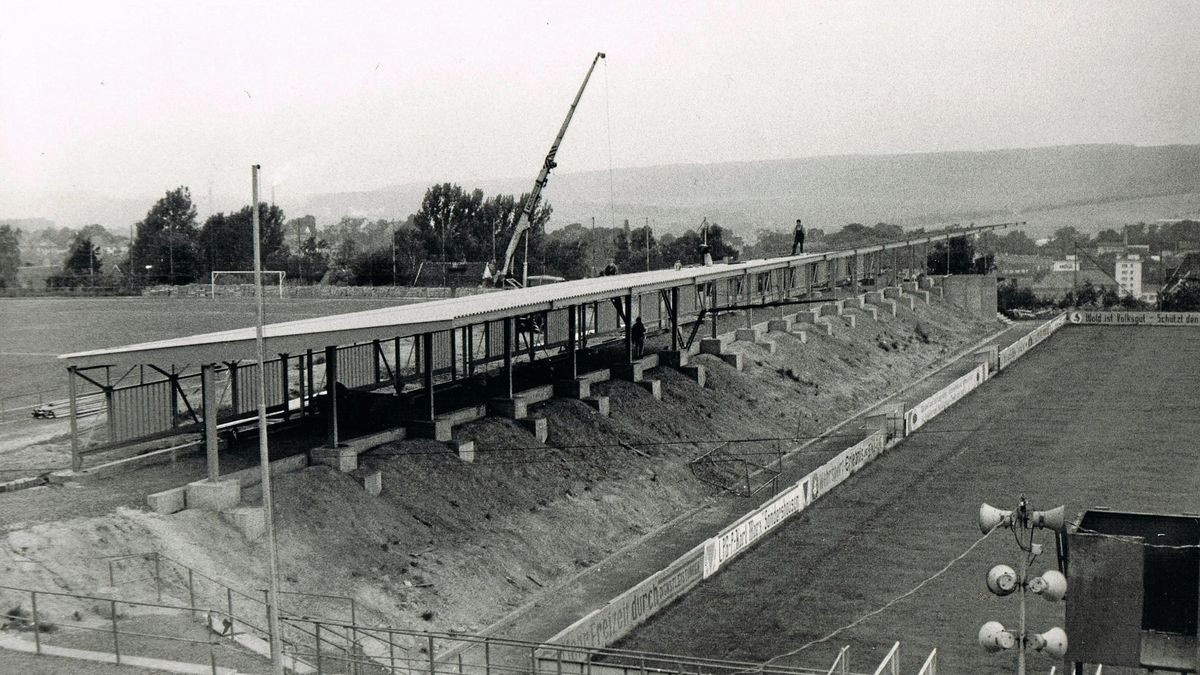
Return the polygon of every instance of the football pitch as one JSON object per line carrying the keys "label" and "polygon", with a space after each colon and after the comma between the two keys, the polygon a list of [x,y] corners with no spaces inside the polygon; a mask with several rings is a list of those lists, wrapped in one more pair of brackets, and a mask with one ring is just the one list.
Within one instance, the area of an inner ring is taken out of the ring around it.
{"label": "football pitch", "polygon": [[[1018,598],[999,598],[987,592],[983,576],[994,564],[1018,565],[1019,551],[1009,530],[998,530],[940,576],[935,574],[980,538],[975,518],[981,501],[1010,510],[1023,494],[1039,510],[1065,505],[1069,521],[1088,508],[1175,513],[1200,511],[1200,402],[1200,331],[1183,328],[1068,326],[789,522],[617,645],[622,648],[760,662],[796,649],[861,620],[835,636],[776,662],[782,665],[829,667],[842,646],[849,645],[852,672],[871,672],[896,640],[902,642],[902,672],[915,672],[932,648],[938,648],[941,673],[1015,672],[1016,652],[988,655],[975,643],[979,626],[988,620],[1017,625]],[[1031,597],[1028,626],[1036,633],[1064,623],[1064,605]],[[1052,535],[1039,534],[1048,551],[1032,565],[1035,575],[1055,566]],[[1047,673],[1060,662],[1036,653],[1029,659],[1029,673]],[[868,615],[936,575],[930,582],[878,614]]]}
{"label": "football pitch", "polygon": [[[254,324],[256,311],[253,298],[156,298],[148,297],[94,298],[0,298],[0,398],[13,402],[39,392],[65,396],[67,387],[66,371],[56,358],[60,354],[250,326]],[[403,299],[349,299],[292,299],[266,298],[266,319],[268,323],[366,310],[406,303]]]}

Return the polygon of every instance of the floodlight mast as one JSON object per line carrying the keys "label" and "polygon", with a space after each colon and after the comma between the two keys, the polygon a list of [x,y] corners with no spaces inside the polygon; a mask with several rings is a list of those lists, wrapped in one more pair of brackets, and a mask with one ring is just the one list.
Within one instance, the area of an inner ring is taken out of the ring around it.
{"label": "floodlight mast", "polygon": [[510,275],[517,248],[524,236],[526,253],[523,263],[521,286],[525,286],[528,279],[528,232],[531,227],[534,214],[539,203],[542,190],[548,181],[550,171],[556,167],[555,157],[596,65],[599,60],[607,58],[605,52],[598,52],[593,60],[544,161],[543,165],[528,198],[515,223],[513,233],[506,250],[502,268],[497,272],[494,282],[496,286],[503,286]]}

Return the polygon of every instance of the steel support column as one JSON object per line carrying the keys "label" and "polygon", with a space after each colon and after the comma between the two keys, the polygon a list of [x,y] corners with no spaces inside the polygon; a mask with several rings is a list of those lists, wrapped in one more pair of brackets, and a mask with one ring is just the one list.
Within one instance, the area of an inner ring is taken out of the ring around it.
{"label": "steel support column", "polygon": [[325,346],[325,384],[327,404],[326,437],[326,443],[329,448],[337,448],[339,441],[337,387],[338,369],[338,351],[336,346]]}
{"label": "steel support column", "polygon": [[202,364],[201,371],[202,402],[204,411],[204,441],[207,463],[207,477],[211,482],[219,479],[219,454],[218,421],[219,406],[215,381],[215,364]]}
{"label": "steel support column", "polygon": [[433,343],[434,337],[433,333],[421,334],[423,358],[423,385],[425,389],[428,405],[424,411],[426,420],[433,421],[436,417],[433,375],[434,374]]}
{"label": "steel support column", "polygon": [[76,366],[70,366],[68,370],[69,388],[69,416],[72,459],[72,471],[80,471],[82,458],[80,451],[78,431],[78,413],[76,371]]}
{"label": "steel support column", "polygon": [[632,332],[633,316],[632,314],[633,298],[632,294],[627,294],[623,299],[625,318],[625,331],[624,335],[625,357],[625,362],[629,363],[633,361],[633,341]]}
{"label": "steel support column", "polygon": [[678,287],[673,287],[670,292],[671,303],[669,319],[670,320],[671,350],[676,352],[679,348],[679,305],[680,295]]}
{"label": "steel support column", "polygon": [[578,367],[577,350],[578,338],[577,333],[578,313],[582,307],[576,306],[570,306],[567,312],[568,326],[568,374],[570,379],[574,379],[578,377]]}
{"label": "steel support column", "polygon": [[506,392],[505,397],[511,399],[514,393],[514,380],[512,355],[513,349],[513,321],[512,317],[505,317],[503,320],[503,344],[504,352],[503,363],[506,385]]}

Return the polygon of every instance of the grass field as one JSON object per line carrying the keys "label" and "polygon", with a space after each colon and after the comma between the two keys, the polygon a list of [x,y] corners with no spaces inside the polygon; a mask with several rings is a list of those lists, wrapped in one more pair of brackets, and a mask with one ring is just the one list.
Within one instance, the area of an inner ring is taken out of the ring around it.
{"label": "grass field", "polygon": [[[40,392],[65,393],[67,384],[65,371],[55,358],[60,354],[254,325],[255,307],[252,298],[136,298],[0,298],[0,400]],[[267,303],[267,322],[275,322],[392,306],[405,302],[397,299],[269,299]]]}
{"label": "grass field", "polygon": [[[916,586],[969,547],[979,536],[975,517],[981,501],[1009,509],[1024,494],[1039,509],[1065,504],[1070,518],[1091,507],[1158,512],[1200,511],[1200,454],[1196,391],[1200,390],[1200,331],[1172,328],[1068,327],[820,501],[619,644],[622,648],[759,661],[793,650],[852,622]],[[1018,599],[993,597],[984,586],[984,574],[995,563],[1017,564],[1017,547],[1008,531],[998,531],[945,573],[913,595],[829,640],[779,661],[789,665],[829,666],[841,645],[850,645],[852,670],[870,672],[896,640],[902,641],[903,672],[914,672],[931,649],[939,648],[941,673],[1015,672],[1015,652],[987,655],[974,643],[979,626],[990,619],[1016,625]],[[1063,605],[1032,599],[1029,625],[1039,631],[1064,623]],[[1055,661],[1036,654],[1030,658],[1030,672],[1048,673]],[[1052,558],[1034,563],[1037,572],[1055,565]]]}

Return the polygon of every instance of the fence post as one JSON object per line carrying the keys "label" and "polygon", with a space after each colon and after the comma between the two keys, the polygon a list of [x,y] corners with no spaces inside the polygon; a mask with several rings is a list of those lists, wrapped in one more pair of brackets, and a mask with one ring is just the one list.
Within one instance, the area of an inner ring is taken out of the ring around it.
{"label": "fence post", "polygon": [[117,617],[116,600],[110,600],[110,609],[112,630],[113,644],[115,659],[117,665],[121,664],[118,635],[117,622]]}
{"label": "fence post", "polygon": [[321,657],[321,625],[319,621],[314,621],[315,633],[315,654],[316,666],[318,675],[322,672]]}
{"label": "fence post", "polygon": [[40,638],[40,623],[37,602],[37,595],[36,591],[31,591],[31,605],[33,622],[35,645],[35,651],[39,656],[42,652]]}
{"label": "fence post", "polygon": [[161,571],[161,567],[160,562],[161,554],[155,551],[154,560],[154,571],[156,591],[156,596],[158,604],[162,604],[162,594]]}
{"label": "fence post", "polygon": [[[188,584],[189,607],[195,608],[195,598],[193,582],[193,570],[189,567],[187,568]],[[194,609],[193,611],[193,617],[194,615]]]}
{"label": "fence post", "polygon": [[435,647],[435,639],[433,635],[428,635],[428,646],[427,644],[429,659],[430,675],[434,675],[436,671],[435,655],[434,651]]}

